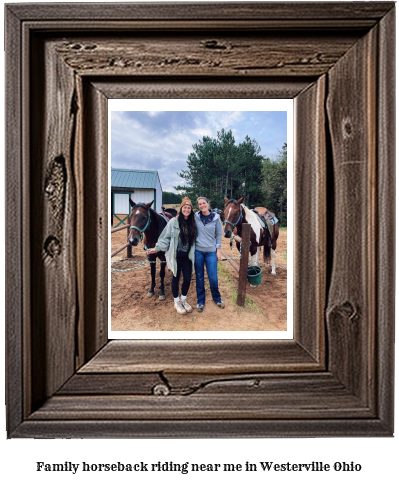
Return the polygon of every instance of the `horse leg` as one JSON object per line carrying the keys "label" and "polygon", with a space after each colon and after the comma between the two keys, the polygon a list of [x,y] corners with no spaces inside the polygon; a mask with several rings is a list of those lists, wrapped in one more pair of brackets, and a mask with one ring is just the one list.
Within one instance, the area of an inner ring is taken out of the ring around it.
{"label": "horse leg", "polygon": [[271,250],[272,262],[272,272],[270,272],[274,275],[276,275],[275,258],[275,250],[277,246],[277,241],[279,234],[279,227],[277,222],[273,226],[273,231],[272,246]]}
{"label": "horse leg", "polygon": [[154,296],[155,283],[155,279],[156,267],[155,261],[152,257],[152,260],[150,255],[150,259],[151,277],[151,286],[149,291],[148,292],[147,296],[150,297]]}
{"label": "horse leg", "polygon": [[165,263],[161,263],[160,276],[161,282],[160,289],[159,300],[164,300],[166,299],[164,290],[164,286],[165,268],[166,264]]}
{"label": "horse leg", "polygon": [[261,247],[258,247],[257,250],[255,260],[256,265],[260,264],[259,263],[259,259],[261,250]]}
{"label": "horse leg", "polygon": [[272,269],[271,273],[272,275],[276,275],[275,258],[275,251],[272,247],[271,252],[272,265]]}

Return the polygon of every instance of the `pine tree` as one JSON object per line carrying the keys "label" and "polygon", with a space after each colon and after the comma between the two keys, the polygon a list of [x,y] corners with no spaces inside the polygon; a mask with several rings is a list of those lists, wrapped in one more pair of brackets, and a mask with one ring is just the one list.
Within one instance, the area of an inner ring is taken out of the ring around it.
{"label": "pine tree", "polygon": [[175,189],[182,192],[193,200],[200,196],[204,196],[211,200],[212,207],[224,208],[224,197],[237,199],[245,195],[247,204],[261,202],[262,196],[260,181],[262,180],[262,159],[259,143],[247,136],[243,142],[237,146],[231,130],[218,130],[216,138],[205,136],[197,143],[193,145],[194,151],[189,154],[187,160],[187,169],[177,174],[187,182],[184,186],[176,186]]}
{"label": "pine tree", "polygon": [[287,144],[285,143],[276,157],[272,159],[268,158],[264,159],[262,168],[263,180],[262,186],[264,198],[264,202],[262,206],[266,206],[270,210],[274,212],[279,219],[281,226],[287,226]]}

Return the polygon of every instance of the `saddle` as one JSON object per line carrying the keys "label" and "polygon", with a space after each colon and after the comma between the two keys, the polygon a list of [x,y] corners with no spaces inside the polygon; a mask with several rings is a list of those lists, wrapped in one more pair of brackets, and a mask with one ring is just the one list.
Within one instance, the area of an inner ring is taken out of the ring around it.
{"label": "saddle", "polygon": [[271,237],[272,237],[273,227],[274,224],[278,222],[278,220],[274,213],[268,210],[264,207],[257,207],[252,210],[253,211],[257,214],[257,215],[261,222],[265,233],[266,227],[268,231],[270,236]]}
{"label": "saddle", "polygon": [[159,212],[159,216],[160,214],[165,220],[167,222],[174,217],[169,213],[164,210],[164,208],[163,207],[161,212]]}
{"label": "saddle", "polygon": [[264,207],[257,207],[253,209],[254,212],[258,214],[259,217],[263,218],[264,221],[270,221],[273,225],[278,222],[278,220],[274,213]]}

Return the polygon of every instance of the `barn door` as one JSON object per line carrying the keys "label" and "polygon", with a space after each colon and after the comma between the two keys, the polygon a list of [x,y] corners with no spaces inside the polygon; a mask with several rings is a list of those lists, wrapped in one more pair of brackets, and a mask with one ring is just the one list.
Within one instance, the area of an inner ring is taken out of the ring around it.
{"label": "barn door", "polygon": [[114,210],[113,216],[117,219],[117,223],[115,227],[125,224],[130,211],[129,197],[129,193],[114,193],[113,206],[113,212]]}

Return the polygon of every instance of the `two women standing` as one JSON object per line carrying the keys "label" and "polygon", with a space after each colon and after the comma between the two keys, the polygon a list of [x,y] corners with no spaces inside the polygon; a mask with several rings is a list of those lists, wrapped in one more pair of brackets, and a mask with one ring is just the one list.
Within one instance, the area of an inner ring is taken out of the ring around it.
{"label": "two women standing", "polygon": [[[209,210],[209,202],[206,197],[201,197],[196,200],[200,211],[194,215],[191,201],[187,198],[183,199],[178,216],[170,220],[159,238],[155,248],[149,249],[147,253],[153,253],[164,250],[168,267],[173,272],[172,289],[176,311],[180,314],[192,312],[192,308],[187,301],[187,294],[190,286],[193,264],[195,264],[197,295],[197,310],[202,313],[205,303],[205,283],[204,270],[206,266],[213,301],[221,308],[225,308],[218,287],[217,264],[221,257],[221,245],[222,227],[219,215]],[[181,272],[183,276],[183,282],[179,298],[179,282]]]}

